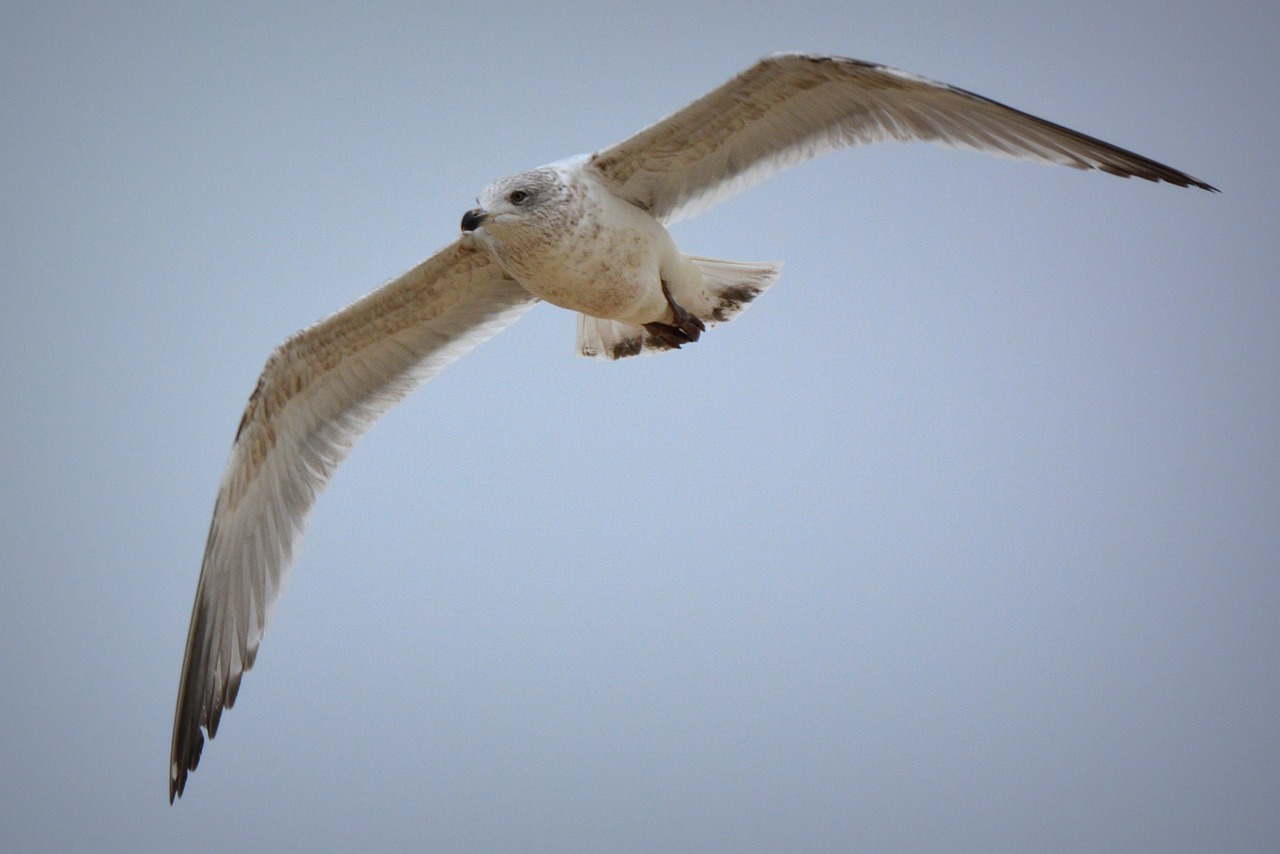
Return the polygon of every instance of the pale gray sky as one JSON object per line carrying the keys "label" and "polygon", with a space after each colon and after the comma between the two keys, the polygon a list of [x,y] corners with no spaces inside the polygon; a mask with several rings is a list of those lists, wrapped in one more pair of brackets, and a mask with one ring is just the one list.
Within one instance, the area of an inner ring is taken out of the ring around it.
{"label": "pale gray sky", "polygon": [[[1280,689],[1280,309],[1277,18],[1275,3],[971,3],[956,9],[899,0],[850,4],[542,4],[535,14],[501,3],[310,6],[5,3],[0,12],[0,390],[8,403],[0,420],[0,847],[7,851],[149,850],[732,851],[1260,851],[1280,849]],[[870,58],[953,83],[1166,162],[1221,187],[1221,196],[914,145],[845,151],[792,170],[674,230],[686,252],[787,263],[780,283],[740,318],[678,353],[608,365],[573,358],[573,316],[545,305],[458,363],[392,413],[358,445],[319,502],[299,561],[255,666],[177,806],[167,804],[166,775],[173,701],[209,514],[239,413],[272,346],[448,243],[480,188],[495,177],[612,143],[678,107],[767,53],[786,48]]]}

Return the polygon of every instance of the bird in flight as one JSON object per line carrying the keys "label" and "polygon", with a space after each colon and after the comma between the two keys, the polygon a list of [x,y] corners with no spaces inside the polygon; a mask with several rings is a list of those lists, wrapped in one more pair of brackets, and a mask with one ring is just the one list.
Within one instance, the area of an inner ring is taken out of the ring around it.
{"label": "bird in flight", "polygon": [[213,511],[192,613],[177,697],[169,773],[169,802],[180,796],[208,738],[215,736],[223,709],[233,706],[242,676],[252,665],[313,502],[354,442],[389,408],[460,356],[515,321],[540,299],[578,313],[577,350],[581,355],[609,359],[680,348],[733,316],[775,281],[781,267],[685,255],[674,243],[666,226],[700,212],[788,167],[837,148],[890,141],[922,141],[1217,192],[1213,187],[1169,166],[955,87],[871,62],[830,56],[781,54],[768,57],[678,111],[611,147],[500,179],[482,190],[475,208],[462,216],[460,236],[427,260],[338,312],[289,338],[270,355],[239,423]]}

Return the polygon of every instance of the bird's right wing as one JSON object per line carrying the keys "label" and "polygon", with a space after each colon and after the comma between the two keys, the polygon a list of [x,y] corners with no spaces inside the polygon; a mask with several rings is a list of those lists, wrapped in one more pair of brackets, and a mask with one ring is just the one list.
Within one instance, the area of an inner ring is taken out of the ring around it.
{"label": "bird's right wing", "polygon": [[223,709],[232,707],[242,675],[252,664],[313,501],[356,440],[390,407],[455,359],[520,317],[537,300],[482,253],[455,242],[426,261],[330,317],[286,340],[269,358],[242,417],[216,501],[194,603],[175,712],[170,771],[170,800],[181,794],[189,771],[197,766],[203,744],[202,726],[213,738]]}
{"label": "bird's right wing", "polygon": [[766,57],[717,88],[642,131],[591,156],[588,161],[611,191],[668,224],[695,214],[785,168],[841,147],[890,141],[926,141],[1031,160],[1212,190],[1208,184],[1156,161],[953,86],[871,62],[832,56],[780,54]]}

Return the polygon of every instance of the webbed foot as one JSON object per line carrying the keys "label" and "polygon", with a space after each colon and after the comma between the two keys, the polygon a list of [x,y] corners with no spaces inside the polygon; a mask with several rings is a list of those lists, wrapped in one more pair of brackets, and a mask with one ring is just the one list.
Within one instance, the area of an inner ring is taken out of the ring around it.
{"label": "webbed foot", "polygon": [[671,348],[678,348],[684,344],[697,341],[706,327],[703,321],[686,310],[673,299],[665,280],[661,282],[662,291],[672,311],[674,323],[670,324],[658,322],[644,324],[645,329],[655,341]]}

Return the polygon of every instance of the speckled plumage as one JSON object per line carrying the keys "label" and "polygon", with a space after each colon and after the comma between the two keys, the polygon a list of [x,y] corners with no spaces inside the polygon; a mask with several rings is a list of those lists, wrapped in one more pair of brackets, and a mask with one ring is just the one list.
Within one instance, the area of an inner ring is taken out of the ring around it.
{"label": "speckled plumage", "polygon": [[1208,184],[1155,161],[954,87],[875,64],[834,57],[787,54],[765,58],[707,95],[610,148],[500,180],[487,187],[463,221],[465,234],[431,258],[331,317],[289,338],[269,358],[241,420],[215,504],[195,598],[177,699],[169,774],[170,801],[181,794],[205,741],[216,733],[222,711],[233,704],[243,672],[250,669],[314,499],[355,441],[385,410],[456,358],[514,321],[540,298],[578,312],[578,351],[609,360],[669,348],[734,315],[776,279],[778,265],[741,263],[684,255],[664,227],[700,211],[786,167],[840,147],[884,141],[922,140],[1033,160],[1213,190]]}

